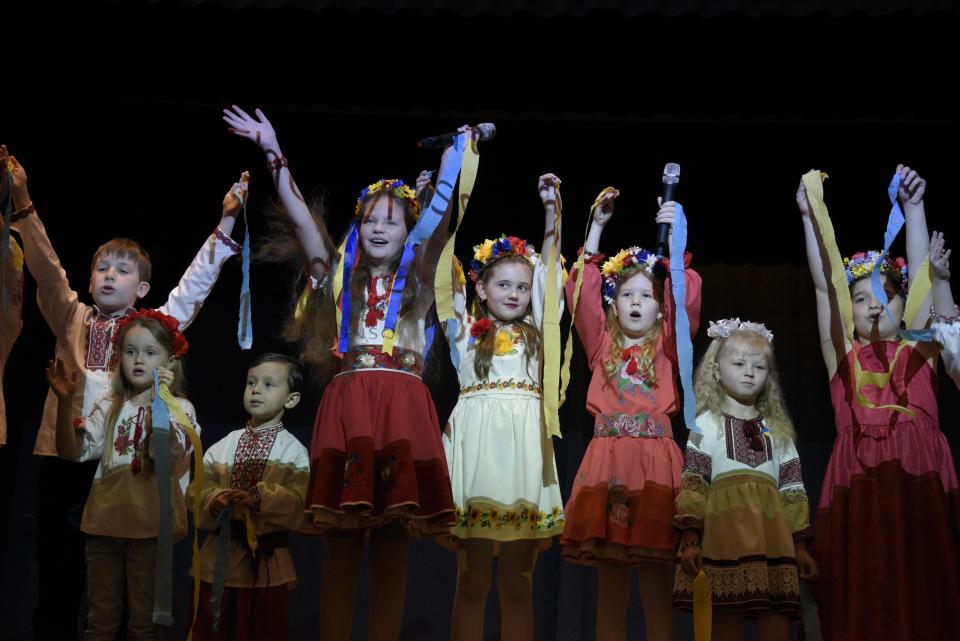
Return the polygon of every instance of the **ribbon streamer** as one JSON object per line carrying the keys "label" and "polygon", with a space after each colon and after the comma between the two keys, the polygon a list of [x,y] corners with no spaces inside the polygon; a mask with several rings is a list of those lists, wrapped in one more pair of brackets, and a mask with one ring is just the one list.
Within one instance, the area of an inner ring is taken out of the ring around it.
{"label": "ribbon streamer", "polygon": [[228,572],[229,564],[229,544],[232,536],[231,527],[231,521],[234,510],[234,506],[228,506],[221,511],[218,517],[219,531],[212,580],[210,606],[212,617],[212,627],[215,632],[219,630],[219,623],[221,611],[223,593]]}
{"label": "ribbon streamer", "polygon": [[710,641],[712,630],[712,600],[709,580],[704,571],[700,570],[693,582],[693,610],[695,641]]}
{"label": "ribbon streamer", "polygon": [[686,307],[686,297],[684,257],[687,243],[687,222],[682,205],[676,203],[676,213],[670,243],[671,260],[670,264],[671,286],[675,307],[675,337],[680,377],[683,394],[683,404],[684,420],[688,429],[697,434],[703,434],[702,429],[696,425],[696,401],[692,385],[693,369],[693,350],[690,332],[690,325]]}
{"label": "ribbon streamer", "polygon": [[[245,232],[242,253],[242,278],[237,336],[238,342],[241,350],[249,350],[253,345],[252,312],[249,276],[250,268],[250,235],[247,214],[248,190],[249,173],[245,171],[241,176],[240,183],[234,186],[234,195],[242,203]],[[239,197],[237,191],[241,192]]]}
{"label": "ribbon streamer", "polygon": [[561,337],[559,321],[559,296],[558,279],[560,268],[558,245],[561,229],[561,203],[559,185],[554,185],[556,200],[554,215],[554,240],[548,253],[547,262],[546,288],[544,294],[544,311],[542,323],[543,349],[543,412],[547,435],[563,438],[560,430],[559,411],[560,402],[559,393],[561,362]]}
{"label": "ribbon streamer", "polygon": [[159,517],[155,565],[155,594],[152,620],[156,624],[168,626],[173,624],[172,609],[172,544],[173,516],[171,504],[171,477],[170,418],[167,406],[160,395],[158,370],[154,369],[154,391],[152,405],[152,419],[155,477],[158,495]]}

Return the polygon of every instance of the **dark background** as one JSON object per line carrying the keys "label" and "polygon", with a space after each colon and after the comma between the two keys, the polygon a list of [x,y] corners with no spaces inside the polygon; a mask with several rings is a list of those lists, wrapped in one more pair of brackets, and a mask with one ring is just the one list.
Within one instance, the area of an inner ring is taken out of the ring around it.
{"label": "dark background", "polygon": [[[154,258],[154,278],[145,306],[159,306],[219,218],[222,195],[243,169],[251,170],[250,226],[256,244],[273,190],[259,150],[226,132],[219,111],[231,103],[261,108],[270,116],[301,189],[326,193],[333,236],[343,234],[359,188],[383,176],[413,180],[421,168],[437,168],[440,154],[415,149],[417,138],[484,120],[497,123],[497,139],[482,144],[479,176],[456,252],[468,260],[471,246],[502,231],[541,242],[543,215],[535,187],[539,175],[550,170],[563,178],[564,252],[572,262],[595,194],[609,184],[623,192],[600,248],[610,253],[628,244],[652,245],[660,175],[667,160],[682,165],[679,197],[689,215],[689,249],[704,280],[702,321],[732,316],[763,321],[774,331],[781,378],[797,426],[808,491],[815,506],[834,431],[794,193],[801,174],[814,166],[831,174],[825,192],[842,254],[881,246],[889,205],[885,188],[898,162],[910,164],[928,179],[927,222],[954,246],[960,169],[956,39],[960,13],[950,2],[581,2],[399,1],[390,2],[101,2],[67,9],[19,4],[1,10],[0,138],[27,169],[32,197],[75,289],[85,292],[92,252],[109,237],[128,236],[141,241]],[[27,276],[23,331],[7,365],[8,445],[1,450],[3,558],[2,638],[31,638],[36,460],[30,455],[46,390],[42,371],[54,341],[33,302],[35,286]],[[208,443],[244,423],[241,385],[249,357],[235,344],[240,264],[233,258],[188,334],[190,392]],[[560,563],[556,548],[541,557],[535,581],[538,639],[592,639],[595,613],[594,571]],[[416,542],[411,551],[404,639],[446,639],[455,577],[454,556],[428,542]],[[275,335],[290,307],[292,272],[278,265],[254,265],[252,276],[255,352],[287,349]],[[291,595],[291,639],[315,639],[322,539],[299,539],[293,544],[302,585]],[[582,409],[588,376],[578,352],[557,457],[565,492],[593,429]],[[960,410],[956,388],[946,379],[941,383],[941,422],[955,451]],[[320,394],[312,392],[286,422],[306,441]],[[443,417],[455,401],[454,374],[447,364],[434,394]],[[492,596],[486,635],[496,639],[496,600]],[[355,638],[363,638],[366,603],[361,595]],[[632,635],[642,637],[639,606],[634,596]],[[678,616],[680,638],[689,633],[689,617]],[[703,330],[694,342],[698,357],[707,343]]]}

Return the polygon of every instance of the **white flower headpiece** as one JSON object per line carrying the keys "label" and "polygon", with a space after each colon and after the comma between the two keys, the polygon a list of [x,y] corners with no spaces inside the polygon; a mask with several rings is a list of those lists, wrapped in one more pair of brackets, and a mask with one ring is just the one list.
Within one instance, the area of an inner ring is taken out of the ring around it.
{"label": "white flower headpiece", "polygon": [[763,337],[771,344],[775,335],[762,323],[751,322],[747,321],[741,322],[739,318],[732,318],[715,321],[710,320],[707,335],[712,338],[726,338],[736,331],[743,331],[755,333]]}

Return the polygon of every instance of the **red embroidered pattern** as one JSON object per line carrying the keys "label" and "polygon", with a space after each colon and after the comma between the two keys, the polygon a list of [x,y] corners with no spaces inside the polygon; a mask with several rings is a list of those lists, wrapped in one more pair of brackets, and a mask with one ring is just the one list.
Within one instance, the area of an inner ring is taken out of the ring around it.
{"label": "red embroidered pattern", "polygon": [[745,435],[744,424],[757,422],[761,419],[746,420],[725,415],[725,435],[727,451],[727,456],[731,459],[749,466],[755,468],[772,459],[772,444],[768,435],[764,433],[758,436],[763,439],[763,448],[759,451],[751,448],[750,439]]}
{"label": "red embroidered pattern", "polygon": [[88,340],[84,368],[93,371],[107,371],[115,369],[118,363],[118,354],[112,347],[114,336],[118,330],[118,321],[130,314],[131,309],[122,317],[114,317],[103,314],[94,308],[92,317],[87,321],[88,333]]}
{"label": "red embroidered pattern", "polygon": [[[368,327],[376,327],[379,321],[383,319],[387,310],[387,303],[390,296],[393,280],[393,274],[388,275],[372,275],[367,285],[367,310],[365,318],[365,325]],[[384,281],[385,292],[382,294],[377,293],[378,288],[377,284],[380,279]]]}
{"label": "red embroidered pattern", "polygon": [[255,431],[247,426],[238,442],[235,454],[230,484],[230,488],[250,491],[262,478],[266,463],[278,434],[283,428],[282,423],[260,431]]}

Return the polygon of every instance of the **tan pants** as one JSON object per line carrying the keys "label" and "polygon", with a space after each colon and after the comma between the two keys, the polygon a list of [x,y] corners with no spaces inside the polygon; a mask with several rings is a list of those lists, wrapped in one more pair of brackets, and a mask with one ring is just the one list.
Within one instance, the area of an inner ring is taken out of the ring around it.
{"label": "tan pants", "polygon": [[88,614],[85,641],[115,641],[120,627],[125,593],[127,598],[128,614],[128,639],[159,641],[163,638],[160,628],[152,623],[155,573],[156,539],[131,539],[88,535],[86,547]]}

